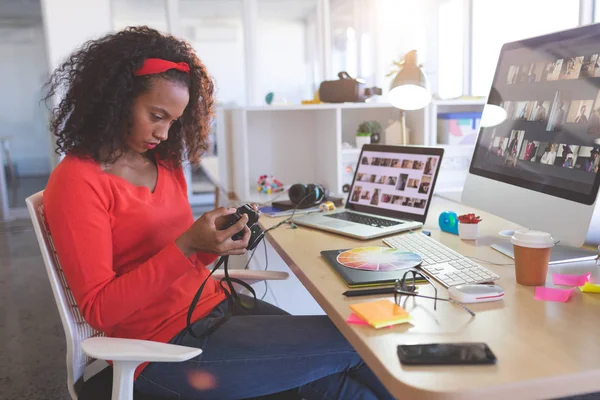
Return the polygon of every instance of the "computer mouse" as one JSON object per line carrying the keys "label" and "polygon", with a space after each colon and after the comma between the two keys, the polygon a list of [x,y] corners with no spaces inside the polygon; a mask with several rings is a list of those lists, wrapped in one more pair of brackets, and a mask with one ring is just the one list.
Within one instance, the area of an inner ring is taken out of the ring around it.
{"label": "computer mouse", "polygon": [[511,238],[514,234],[515,231],[513,230],[503,230],[497,233],[499,234],[499,235],[504,237]]}
{"label": "computer mouse", "polygon": [[500,286],[492,284],[462,284],[460,285],[452,286],[448,288],[450,298],[461,303],[471,303],[495,301],[503,299],[504,295],[504,291]]}

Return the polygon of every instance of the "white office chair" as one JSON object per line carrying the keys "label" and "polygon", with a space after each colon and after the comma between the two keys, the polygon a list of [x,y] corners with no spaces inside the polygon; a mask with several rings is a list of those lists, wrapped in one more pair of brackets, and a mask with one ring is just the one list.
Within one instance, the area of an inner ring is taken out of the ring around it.
{"label": "white office chair", "polygon": [[[58,260],[43,214],[43,190],[27,198],[26,202],[36,235],[65,333],[67,345],[67,357],[66,355],[68,388],[72,399],[76,400],[82,386],[84,371],[95,359],[113,361],[113,375],[112,400],[133,400],[133,378],[136,367],[145,362],[181,362],[192,358],[202,353],[201,349],[149,341],[117,338],[108,338],[88,325],[81,315],[71,291],[68,286]],[[288,277],[287,272],[272,271],[230,270],[229,275],[250,283],[263,280],[282,280]],[[220,270],[214,274],[217,279],[223,276]]]}

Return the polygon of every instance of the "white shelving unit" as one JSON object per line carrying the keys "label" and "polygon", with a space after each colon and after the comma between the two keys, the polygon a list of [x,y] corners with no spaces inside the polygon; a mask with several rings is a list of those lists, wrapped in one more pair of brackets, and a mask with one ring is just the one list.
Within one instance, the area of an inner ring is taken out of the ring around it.
{"label": "white shelving unit", "polygon": [[[271,196],[261,195],[256,192],[256,181],[261,174],[273,175],[287,185],[298,183],[320,183],[336,194],[342,195],[342,186],[351,182],[360,151],[356,148],[346,148],[345,143],[354,146],[355,131],[361,122],[371,120],[379,121],[384,129],[380,143],[385,143],[385,128],[400,118],[400,111],[387,103],[346,103],[293,106],[277,106],[222,108],[217,109],[217,145],[219,149],[219,164],[224,186],[241,200],[261,203],[269,200]],[[410,145],[438,146],[437,133],[437,113],[443,112],[482,111],[485,100],[469,101],[434,101],[426,109],[406,112],[406,122],[409,134]],[[465,148],[460,152],[464,158]]]}
{"label": "white shelving unit", "polygon": [[468,100],[435,100],[430,105],[430,125],[432,128],[430,136],[432,145],[445,148],[445,152],[436,186],[436,193],[455,194],[459,195],[462,190],[468,171],[474,149],[474,145],[448,145],[447,143],[439,141],[437,118],[439,113],[481,112],[486,102],[486,99],[470,99]]}
{"label": "white shelving unit", "polygon": [[447,143],[439,143],[438,141],[437,122],[438,114],[443,113],[477,112],[481,112],[486,102],[486,99],[475,99],[473,100],[433,100],[429,107],[431,111],[429,115],[431,119],[430,124],[432,131],[430,136],[432,141],[432,145],[438,144],[443,145]]}
{"label": "white shelving unit", "polygon": [[[286,184],[290,185],[299,182],[324,184],[330,191],[340,194],[344,183],[348,183],[347,163],[356,163],[359,153],[359,149],[342,149],[343,141],[354,146],[354,135],[359,124],[366,120],[379,120],[385,128],[387,121],[399,120],[399,110],[388,104],[366,104],[327,104],[296,106],[276,106],[229,108],[222,108],[217,111],[219,136],[218,143],[222,142],[226,150],[222,160],[231,169],[221,176],[227,176],[228,189],[245,201],[256,201],[263,202],[267,197],[256,192],[256,181],[261,174],[273,175]],[[422,143],[426,125],[428,121],[425,117],[426,109],[409,113],[407,124],[415,134],[410,139]],[[385,141],[385,135],[382,135],[381,143]]]}

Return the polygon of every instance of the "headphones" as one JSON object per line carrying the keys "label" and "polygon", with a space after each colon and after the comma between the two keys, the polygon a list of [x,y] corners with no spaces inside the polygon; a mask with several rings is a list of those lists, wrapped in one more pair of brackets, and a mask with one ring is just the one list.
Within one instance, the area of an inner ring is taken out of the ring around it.
{"label": "headphones", "polygon": [[305,208],[317,206],[327,199],[327,191],[321,184],[295,184],[290,187],[288,192],[291,203],[298,205],[298,208]]}

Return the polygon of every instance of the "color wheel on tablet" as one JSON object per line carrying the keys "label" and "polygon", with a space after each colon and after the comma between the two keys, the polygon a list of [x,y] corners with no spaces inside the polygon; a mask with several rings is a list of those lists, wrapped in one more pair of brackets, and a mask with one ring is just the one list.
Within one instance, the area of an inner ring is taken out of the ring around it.
{"label": "color wheel on tablet", "polygon": [[361,247],[344,251],[337,256],[337,262],[342,265],[348,268],[370,271],[391,271],[411,268],[415,267],[421,263],[421,257],[417,254],[386,247]]}

